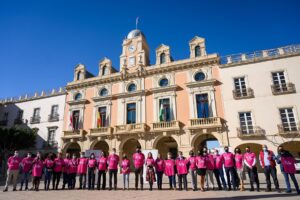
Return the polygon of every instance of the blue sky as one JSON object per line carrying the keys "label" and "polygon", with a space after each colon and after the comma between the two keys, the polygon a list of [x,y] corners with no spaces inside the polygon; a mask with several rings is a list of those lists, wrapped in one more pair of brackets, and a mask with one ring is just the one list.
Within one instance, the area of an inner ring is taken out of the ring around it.
{"label": "blue sky", "polygon": [[189,54],[188,41],[196,35],[206,38],[207,52],[223,55],[277,47],[292,44],[300,43],[300,1],[294,0],[279,1],[275,0],[246,0],[242,1],[234,0],[230,1],[214,0],[201,1],[191,0],[141,1],[129,0],[125,1],[59,0],[27,1],[0,0],[0,98],[9,97],[63,86],[72,79],[74,66],[79,63],[85,64],[91,73],[98,74],[98,62],[105,56],[111,59],[115,67],[119,69],[119,59],[122,41],[130,30],[135,29],[135,20],[138,15],[140,19],[139,27],[145,34],[151,51],[150,60],[154,64],[155,48],[162,43],[170,46],[172,55],[175,60],[187,58]]}

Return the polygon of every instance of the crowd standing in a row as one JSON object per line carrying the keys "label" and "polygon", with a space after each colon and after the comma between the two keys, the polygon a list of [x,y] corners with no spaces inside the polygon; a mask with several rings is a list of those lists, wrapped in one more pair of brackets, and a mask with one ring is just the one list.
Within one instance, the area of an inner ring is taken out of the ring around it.
{"label": "crowd standing in a row", "polygon": [[[163,175],[167,175],[169,182],[169,189],[173,190],[188,190],[188,185],[187,176],[190,175],[191,181],[191,186],[194,191],[198,190],[197,176],[199,176],[200,181],[199,189],[203,191],[211,189],[214,190],[245,190],[245,175],[247,172],[250,183],[250,191],[254,191],[254,182],[256,185],[256,191],[260,191],[260,186],[257,167],[258,164],[255,153],[251,151],[250,147],[246,147],[244,155],[237,147],[232,154],[229,150],[228,146],[224,148],[224,153],[220,154],[217,149],[211,151],[206,148],[201,149],[196,155],[192,150],[186,159],[181,152],[178,152],[179,156],[175,159],[172,158],[172,154],[169,152],[165,161],[159,153],[155,160],[150,151],[146,157],[141,151],[141,147],[137,147],[136,151],[132,156],[135,179],[135,189],[138,190],[138,185],[143,191],[143,174],[144,166],[146,169],[146,179],[149,184],[149,190],[152,190],[154,182],[157,182],[157,189],[162,191],[162,183]],[[106,190],[106,177],[107,171],[109,178],[109,190],[117,190],[117,175],[119,167],[123,177],[123,189],[129,189],[129,177],[131,170],[131,161],[124,153],[121,161],[114,148],[109,156],[102,152],[98,160],[93,153],[87,159],[83,152],[78,159],[74,153],[72,157],[67,153],[65,159],[60,152],[54,159],[54,154],[49,153],[43,161],[41,153],[38,152],[34,159],[29,152],[25,158],[21,159],[16,150],[13,156],[9,157],[8,162],[7,178],[4,192],[8,190],[9,181],[13,179],[13,191],[17,191],[17,182],[18,174],[21,173],[21,182],[19,190],[23,190],[25,184],[25,190],[29,190],[29,178],[32,176],[32,186],[30,189],[38,191],[42,175],[44,174],[44,190],[48,191],[52,180],[52,190],[57,190],[62,176],[63,181],[62,188],[75,189],[77,174],[79,177],[79,189],[86,189],[90,190],[99,189]],[[289,193],[292,191],[290,186],[289,177],[291,178],[295,186],[297,193],[300,194],[299,186],[295,177],[295,160],[293,156],[280,145],[277,156],[264,145],[258,156],[260,165],[263,169],[267,182],[266,192],[271,191],[271,182],[270,177],[272,177],[276,191],[280,192],[276,168],[276,163],[280,164],[280,169],[284,176],[286,185],[286,192]],[[176,184],[176,174],[178,179],[178,188]],[[96,174],[98,175],[96,183]]]}

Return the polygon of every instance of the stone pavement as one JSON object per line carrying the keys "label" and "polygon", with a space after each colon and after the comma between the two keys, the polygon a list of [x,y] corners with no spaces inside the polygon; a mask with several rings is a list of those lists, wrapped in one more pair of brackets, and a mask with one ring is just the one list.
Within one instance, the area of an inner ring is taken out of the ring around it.
{"label": "stone pavement", "polygon": [[[254,192],[246,191],[242,192],[238,191],[208,191],[204,192],[198,191],[195,192],[190,189],[189,191],[173,191],[167,190],[168,184],[166,177],[164,179],[164,183],[163,188],[166,188],[161,191],[157,191],[156,189],[152,191],[148,191],[148,184],[146,183],[143,191],[136,191],[132,189],[128,191],[124,191],[119,188],[123,188],[122,183],[122,178],[119,174],[118,181],[118,185],[119,189],[116,191],[109,191],[107,190],[103,191],[93,190],[95,191],[81,190],[75,190],[43,191],[43,182],[41,182],[40,189],[42,189],[38,192],[32,191],[22,191],[12,192],[12,187],[9,187],[9,192],[2,192],[3,188],[3,185],[1,185],[0,190],[0,200],[53,200],[51,199],[60,200],[60,199],[69,200],[110,199],[114,200],[115,199],[137,199],[141,200],[146,199],[161,199],[166,200],[171,199],[190,200],[197,199],[210,200],[233,199],[239,200],[240,199],[268,199],[273,200],[285,198],[289,198],[289,200],[300,200],[300,195],[295,194],[295,191],[291,194],[284,193],[285,184],[284,183],[283,177],[279,172],[278,174],[279,182],[282,189],[282,193],[272,192],[264,192],[265,186],[264,174],[260,174],[261,192]],[[134,174],[130,174],[130,188],[134,188]],[[298,182],[300,182],[300,174],[296,175]],[[249,188],[249,185],[246,185],[246,188]]]}

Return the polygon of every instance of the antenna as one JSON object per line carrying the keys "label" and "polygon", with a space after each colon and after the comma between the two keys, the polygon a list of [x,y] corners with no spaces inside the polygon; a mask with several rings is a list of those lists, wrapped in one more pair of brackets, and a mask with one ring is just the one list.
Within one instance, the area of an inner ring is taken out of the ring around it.
{"label": "antenna", "polygon": [[139,17],[137,17],[136,20],[136,30],[138,27]]}

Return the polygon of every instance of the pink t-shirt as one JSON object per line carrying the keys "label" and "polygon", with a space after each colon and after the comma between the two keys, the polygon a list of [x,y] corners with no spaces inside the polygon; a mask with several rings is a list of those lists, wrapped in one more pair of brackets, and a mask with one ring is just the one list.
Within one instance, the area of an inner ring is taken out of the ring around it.
{"label": "pink t-shirt", "polygon": [[243,167],[243,155],[241,154],[235,154],[235,165],[236,169],[242,169]]}
{"label": "pink t-shirt", "polygon": [[22,172],[26,173],[30,171],[32,167],[33,158],[29,157],[25,157],[27,158],[23,158],[22,163]]}
{"label": "pink t-shirt", "polygon": [[62,169],[64,165],[64,160],[61,158],[56,158],[54,161],[54,172],[62,172]]}
{"label": "pink t-shirt", "polygon": [[155,168],[157,172],[163,172],[165,167],[165,163],[163,159],[158,159],[158,157],[155,161]]}
{"label": "pink t-shirt", "polygon": [[115,154],[111,154],[110,156],[109,154],[108,161],[108,168],[111,170],[116,170],[118,169],[119,157],[119,156]]}
{"label": "pink t-shirt", "polygon": [[68,174],[69,172],[69,161],[72,159],[66,158],[64,160],[64,172]]}
{"label": "pink t-shirt", "polygon": [[219,155],[215,155],[214,157],[215,163],[215,168],[217,169],[221,169],[223,167],[223,163],[224,161],[223,156],[218,154]]}
{"label": "pink t-shirt", "polygon": [[172,159],[167,159],[169,160],[165,160],[165,172],[166,176],[171,176],[175,175],[175,161]]}
{"label": "pink t-shirt", "polygon": [[98,165],[98,170],[103,171],[107,170],[107,158],[103,156],[99,158]]}
{"label": "pink t-shirt", "polygon": [[204,169],[208,168],[207,167],[207,160],[206,156],[196,156],[196,164],[197,168]]}
{"label": "pink t-shirt", "polygon": [[33,162],[32,176],[37,177],[41,177],[42,175],[43,166],[43,162],[44,161],[35,159]]}
{"label": "pink t-shirt", "polygon": [[19,168],[19,166],[22,160],[20,157],[11,156],[8,160],[7,162],[8,166],[8,169],[13,170],[18,170]]}
{"label": "pink t-shirt", "polygon": [[54,161],[52,159],[46,158],[44,162],[44,166],[49,169],[52,169],[54,166]]}
{"label": "pink t-shirt", "polygon": [[121,164],[121,168],[122,170],[121,169],[122,174],[129,174],[130,172],[130,161],[128,159],[124,159],[126,160],[123,160]]}
{"label": "pink t-shirt", "polygon": [[146,165],[149,166],[151,165],[152,166],[156,165],[155,164],[155,162],[153,158],[147,158],[146,161]]}
{"label": "pink t-shirt", "polygon": [[191,170],[195,170],[196,168],[196,157],[194,156],[192,156],[188,158],[189,166],[189,167]]}
{"label": "pink t-shirt", "polygon": [[77,169],[78,163],[77,159],[72,159],[68,161],[70,162],[68,164],[69,168],[69,172],[70,174],[75,173],[77,173]]}
{"label": "pink t-shirt", "polygon": [[207,169],[209,170],[213,170],[214,168],[214,159],[212,154],[208,154],[207,157]]}
{"label": "pink t-shirt", "polygon": [[296,173],[295,163],[295,159],[292,157],[283,157],[282,155],[281,160],[281,162],[283,166],[284,171],[285,173],[289,173],[293,174]]}
{"label": "pink t-shirt", "polygon": [[86,174],[87,172],[88,159],[86,158],[79,158],[78,162],[77,173],[80,174]]}
{"label": "pink t-shirt", "polygon": [[132,157],[133,159],[134,167],[137,168],[143,167],[145,161],[145,157],[143,153],[134,153]]}
{"label": "pink t-shirt", "polygon": [[179,158],[177,159],[176,160],[176,165],[177,171],[179,175],[186,174],[188,173],[187,164],[188,164],[188,160],[184,158]]}
{"label": "pink t-shirt", "polygon": [[96,168],[97,164],[97,160],[95,159],[89,159],[88,162],[88,167],[91,168]]}
{"label": "pink t-shirt", "polygon": [[230,152],[226,153],[224,153],[222,154],[224,161],[224,167],[234,167],[234,155]]}
{"label": "pink t-shirt", "polygon": [[247,153],[247,151],[244,155],[244,159],[248,164],[248,165],[253,167],[254,165],[254,161],[256,158],[256,156],[254,152],[251,152]]}

